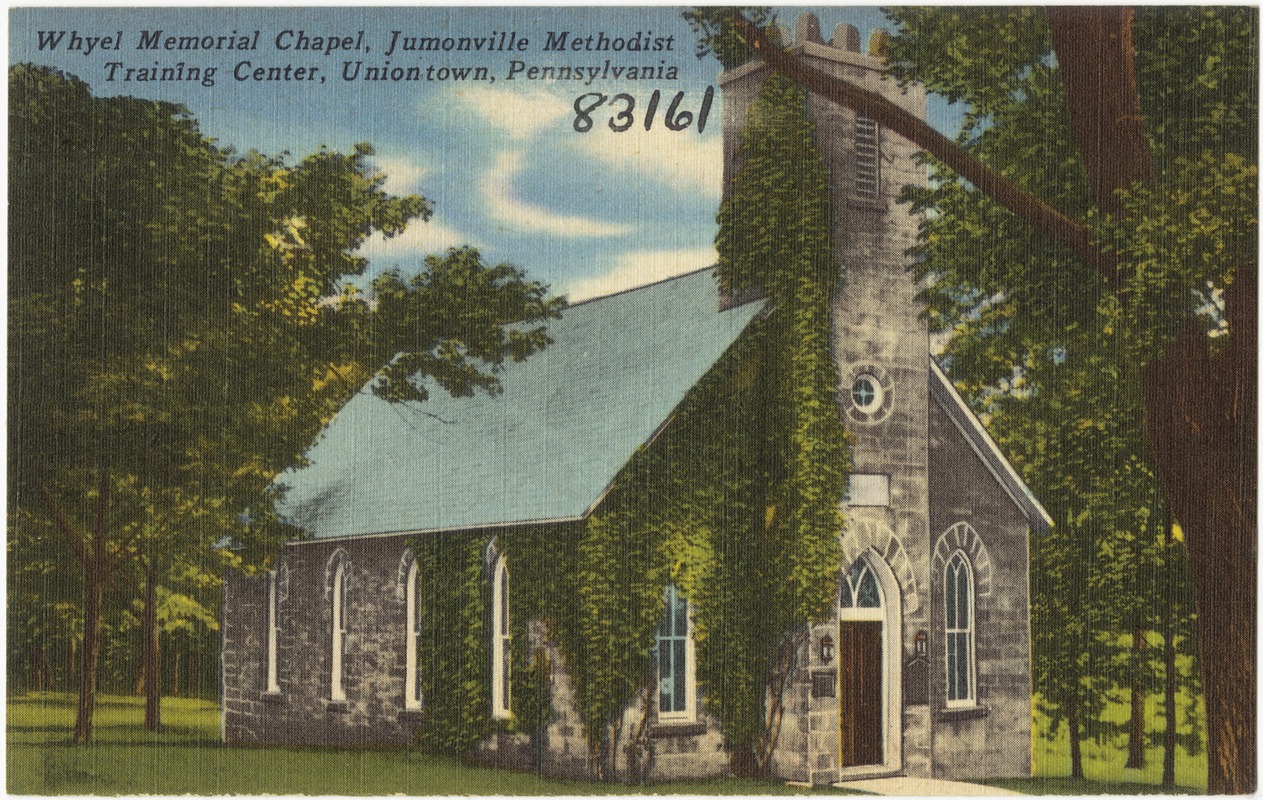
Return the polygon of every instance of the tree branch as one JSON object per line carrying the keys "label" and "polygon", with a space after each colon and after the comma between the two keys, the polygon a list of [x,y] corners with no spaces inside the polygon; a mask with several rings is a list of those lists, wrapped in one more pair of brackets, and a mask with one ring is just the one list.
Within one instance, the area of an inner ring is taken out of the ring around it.
{"label": "tree branch", "polygon": [[71,547],[76,557],[81,564],[86,564],[86,555],[83,545],[73,527],[60,508],[44,483],[40,481],[37,485],[40,495],[58,527],[61,531]]}
{"label": "tree branch", "polygon": [[[108,473],[103,470],[100,477],[96,511],[93,530],[94,548],[104,554],[104,540],[109,499],[109,493],[110,485]],[[97,543],[102,543],[98,548]]]}
{"label": "tree branch", "polygon": [[731,13],[734,29],[754,50],[757,56],[773,69],[787,76],[811,92],[864,115],[905,138],[941,161],[992,199],[1065,247],[1090,266],[1105,280],[1116,294],[1121,290],[1121,282],[1117,258],[1098,247],[1091,231],[1082,223],[1062,213],[1035,195],[996,172],[956,143],[941,134],[927,123],[877,93],[862,89],[800,61],[769,40],[735,8]]}
{"label": "tree branch", "polygon": [[1112,216],[1123,216],[1126,212],[1115,191],[1152,179],[1152,157],[1141,113],[1132,31],[1134,9],[1119,6],[1103,7],[1079,7],[1049,6],[1047,13],[1058,70],[1064,89],[1076,144],[1086,170],[1097,207]]}

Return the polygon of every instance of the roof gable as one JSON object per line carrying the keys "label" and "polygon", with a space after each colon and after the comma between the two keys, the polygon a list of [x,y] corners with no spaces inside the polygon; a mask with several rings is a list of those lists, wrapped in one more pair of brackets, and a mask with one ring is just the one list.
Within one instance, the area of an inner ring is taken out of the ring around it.
{"label": "roof gable", "polygon": [[481,527],[583,518],[595,505],[638,446],[649,440],[686,394],[715,363],[764,306],[760,301],[721,312],[712,268],[573,306],[548,327],[554,344],[523,362],[507,364],[500,376],[503,393],[455,399],[438,389],[426,403],[387,403],[365,387],[340,412],[307,454],[308,466],[284,473],[277,482],[289,488],[279,506],[282,516],[320,538]]}

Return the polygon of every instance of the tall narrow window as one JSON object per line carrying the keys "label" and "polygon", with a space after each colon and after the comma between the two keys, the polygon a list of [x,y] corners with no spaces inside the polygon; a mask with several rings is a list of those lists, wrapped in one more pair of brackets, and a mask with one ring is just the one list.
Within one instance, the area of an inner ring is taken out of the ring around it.
{"label": "tall narrow window", "polygon": [[417,562],[413,559],[408,568],[405,589],[406,620],[405,638],[405,708],[411,710],[421,708],[421,693],[419,679],[418,660],[421,618],[419,582],[419,572]]}
{"label": "tall narrow window", "polygon": [[269,571],[268,593],[267,659],[266,690],[269,693],[279,693],[278,646],[279,642],[278,585],[278,571]]}
{"label": "tall narrow window", "polygon": [[685,721],[693,719],[695,703],[693,687],[693,650],[691,638],[689,606],[687,601],[674,585],[668,585],[665,591],[665,613],[656,635],[659,698],[658,715],[661,721]]}
{"label": "tall narrow window", "polygon": [[974,616],[972,567],[962,551],[956,551],[945,565],[946,651],[947,706],[970,706],[976,704],[974,657]]}
{"label": "tall narrow window", "polygon": [[855,133],[855,198],[862,200],[874,201],[879,199],[880,187],[880,142],[878,124],[872,119],[859,115],[856,120]]}
{"label": "tall narrow window", "polygon": [[511,717],[511,645],[509,603],[509,576],[506,559],[502,557],[497,561],[494,573],[492,600],[492,718],[503,719]]}
{"label": "tall narrow window", "polygon": [[346,697],[343,681],[343,654],[345,634],[345,560],[338,560],[332,580],[331,605],[331,683],[330,698],[335,701],[344,701]]}

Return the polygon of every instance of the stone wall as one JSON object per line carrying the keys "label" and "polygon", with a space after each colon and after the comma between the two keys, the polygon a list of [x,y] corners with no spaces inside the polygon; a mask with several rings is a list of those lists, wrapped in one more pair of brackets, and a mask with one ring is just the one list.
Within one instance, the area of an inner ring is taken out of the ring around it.
{"label": "stone wall", "polygon": [[[407,573],[409,536],[381,536],[333,542],[309,542],[285,547],[278,564],[278,692],[267,692],[268,576],[228,575],[225,580],[223,613],[224,727],[226,743],[234,745],[304,745],[346,747],[404,747],[412,743],[423,712],[404,710],[405,607],[401,580]],[[553,713],[542,741],[537,745],[527,735],[503,732],[491,734],[477,747],[472,759],[485,764],[568,777],[589,778],[596,774],[589,760],[582,722],[576,710],[574,690],[559,651],[541,622],[530,625],[531,648],[544,647],[552,666],[550,681]],[[696,722],[648,726],[647,744],[653,753],[649,781],[715,777],[728,773],[728,759],[719,725],[702,711],[704,699],[698,692]],[[335,556],[343,560],[346,577],[346,609],[343,675],[344,701],[331,698],[331,571]],[[633,731],[640,725],[643,703],[635,702],[624,713],[623,731]],[[627,767],[622,745],[617,769],[625,776]]]}
{"label": "stone wall", "polygon": [[[278,744],[352,746],[401,746],[411,743],[419,718],[404,708],[405,609],[400,582],[400,567],[407,551],[407,537],[385,536],[338,542],[315,542],[286,546],[278,563],[278,574],[284,576],[278,594],[278,693],[266,692],[268,577],[227,576],[224,593],[224,630],[225,740],[231,744]],[[344,702],[331,698],[331,636],[332,608],[329,565],[336,551],[345,559],[346,610],[343,667]]]}
{"label": "stone wall", "polygon": [[[931,526],[937,541],[944,537],[934,557],[931,599],[930,674],[934,778],[977,778],[1030,776],[1032,725],[1029,608],[1029,523],[943,410],[932,403],[930,419],[931,445]],[[945,673],[943,555],[958,547],[967,553],[974,571],[976,626],[977,709],[947,710]]]}

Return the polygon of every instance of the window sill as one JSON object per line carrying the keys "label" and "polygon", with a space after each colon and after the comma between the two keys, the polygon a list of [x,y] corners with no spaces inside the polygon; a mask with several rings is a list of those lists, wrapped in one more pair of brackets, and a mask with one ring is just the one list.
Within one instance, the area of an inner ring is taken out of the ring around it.
{"label": "window sill", "polygon": [[349,706],[346,700],[325,700],[326,710],[329,713],[345,713],[349,711]]}
{"label": "window sill", "polygon": [[261,700],[266,703],[275,704],[281,703],[283,700],[283,694],[278,690],[276,691],[266,691],[261,694]]}
{"label": "window sill", "polygon": [[668,738],[698,736],[706,733],[707,728],[705,723],[700,722],[680,720],[681,721],[665,721],[653,723],[649,734],[651,738]]}
{"label": "window sill", "polygon": [[972,719],[986,718],[989,714],[989,710],[986,706],[976,705],[962,707],[944,708],[939,710],[939,719],[947,721],[960,721]]}

